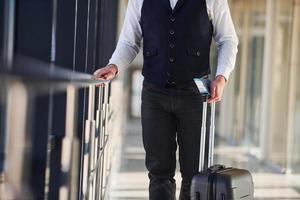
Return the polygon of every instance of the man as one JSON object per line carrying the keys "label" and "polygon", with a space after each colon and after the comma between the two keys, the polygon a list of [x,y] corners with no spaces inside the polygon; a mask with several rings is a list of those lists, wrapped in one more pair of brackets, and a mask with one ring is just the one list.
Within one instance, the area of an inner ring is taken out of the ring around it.
{"label": "man", "polygon": [[142,72],[144,78],[142,94],[142,122],[144,147],[146,152],[146,166],[149,171],[149,199],[154,200],[175,200],[175,182],[174,178],[176,162],[176,150],[179,146],[179,159],[182,181],[180,195],[181,200],[190,200],[190,189],[191,179],[198,172],[199,146],[202,112],[202,99],[193,81],[193,77],[206,77],[210,73],[209,58],[211,41],[213,36],[218,46],[218,62],[216,76],[211,85],[211,96],[208,103],[220,101],[227,80],[234,67],[237,51],[238,40],[233,25],[227,0],[129,0],[125,21],[116,49],[108,65],[94,73],[95,77],[99,79],[111,79],[117,74],[119,69],[123,69],[131,63],[139,51],[143,38],[143,46],[144,64]]}

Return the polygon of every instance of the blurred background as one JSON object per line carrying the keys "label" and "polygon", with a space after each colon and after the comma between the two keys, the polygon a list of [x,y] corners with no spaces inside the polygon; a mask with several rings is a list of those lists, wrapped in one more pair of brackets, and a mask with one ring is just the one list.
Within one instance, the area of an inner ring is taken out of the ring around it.
{"label": "blurred background", "polygon": [[[90,75],[96,69],[106,65],[115,47],[123,22],[128,0],[69,0],[65,1],[51,0],[1,0],[0,5],[0,175],[0,199],[81,199],[144,200],[148,199],[148,185],[147,172],[144,166],[144,154],[141,136],[140,113],[140,98],[142,81],[141,70],[143,61],[141,52],[127,70],[121,71],[117,79],[95,88],[96,83]],[[239,40],[239,51],[235,70],[230,77],[222,102],[217,105],[217,140],[215,146],[215,162],[248,169],[253,173],[256,199],[300,199],[300,78],[300,0],[228,0]],[[217,52],[215,44],[212,44],[211,65],[215,69]],[[180,186],[180,173],[176,175],[178,190]]]}

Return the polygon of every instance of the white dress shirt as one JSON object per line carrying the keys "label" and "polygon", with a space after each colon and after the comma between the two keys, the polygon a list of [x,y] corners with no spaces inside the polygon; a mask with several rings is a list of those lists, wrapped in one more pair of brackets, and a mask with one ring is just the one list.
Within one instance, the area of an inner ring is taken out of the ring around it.
{"label": "white dress shirt", "polygon": [[[227,0],[206,0],[207,6],[207,11],[214,28],[213,36],[218,48],[218,52],[217,67],[216,76],[222,75],[228,80],[231,72],[234,68],[236,59],[238,40],[234,27],[231,16]],[[109,64],[113,64],[117,65],[118,69],[121,70],[126,69],[129,65],[134,59],[139,52],[141,46],[142,34],[141,26],[140,22],[141,18],[141,13],[143,2],[143,0],[129,0],[124,23],[121,32],[116,48],[110,60],[109,59]],[[173,10],[178,0],[170,0],[170,4]]]}

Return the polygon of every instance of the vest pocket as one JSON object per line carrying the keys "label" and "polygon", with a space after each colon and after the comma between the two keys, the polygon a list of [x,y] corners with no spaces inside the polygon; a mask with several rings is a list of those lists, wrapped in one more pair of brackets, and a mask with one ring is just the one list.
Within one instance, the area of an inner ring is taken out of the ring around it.
{"label": "vest pocket", "polygon": [[186,51],[187,54],[190,55],[198,57],[200,57],[202,53],[201,52],[198,48],[188,48]]}
{"label": "vest pocket", "polygon": [[157,55],[157,48],[151,48],[149,49],[145,49],[143,52],[144,57],[149,58],[147,57],[151,57]]}

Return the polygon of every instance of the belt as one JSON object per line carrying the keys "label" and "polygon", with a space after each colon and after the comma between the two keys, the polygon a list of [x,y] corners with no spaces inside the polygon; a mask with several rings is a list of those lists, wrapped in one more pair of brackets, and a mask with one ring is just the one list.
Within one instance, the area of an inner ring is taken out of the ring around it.
{"label": "belt", "polygon": [[[166,88],[170,87],[174,87],[177,88],[183,86],[192,82],[193,82],[193,80],[189,81],[186,82],[179,85],[180,84],[176,83],[177,82],[171,79],[169,79],[165,82],[165,86]],[[204,78],[207,79],[208,77],[208,75],[205,75],[200,78]]]}

